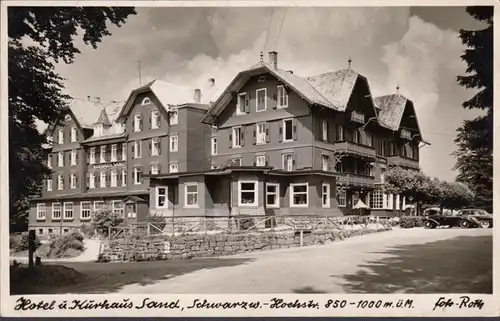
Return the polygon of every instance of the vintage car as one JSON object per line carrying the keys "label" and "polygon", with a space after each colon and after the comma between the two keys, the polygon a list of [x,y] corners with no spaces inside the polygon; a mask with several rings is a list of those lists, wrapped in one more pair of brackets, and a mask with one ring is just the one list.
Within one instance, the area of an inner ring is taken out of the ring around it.
{"label": "vintage car", "polygon": [[492,228],[493,226],[493,215],[489,213],[483,209],[462,209],[463,210],[459,211],[459,214],[457,215],[467,217],[472,217],[476,219],[480,222],[481,227],[486,228]]}
{"label": "vintage car", "polygon": [[476,227],[480,227],[480,223],[477,219],[472,216],[448,215],[432,214],[425,217],[422,222],[423,226],[428,229],[447,226],[451,228],[454,227],[469,228]]}

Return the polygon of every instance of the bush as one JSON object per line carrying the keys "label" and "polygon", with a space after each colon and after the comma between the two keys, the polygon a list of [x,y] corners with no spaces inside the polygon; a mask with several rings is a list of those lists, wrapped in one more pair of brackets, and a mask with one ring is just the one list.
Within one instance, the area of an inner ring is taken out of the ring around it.
{"label": "bush", "polygon": [[58,236],[51,242],[47,257],[51,258],[72,257],[77,256],[84,251],[83,235],[78,232],[71,232],[73,233]]}
{"label": "bush", "polygon": [[424,218],[417,216],[401,216],[399,222],[399,226],[402,228],[409,228],[422,227],[422,219]]}
{"label": "bush", "polygon": [[[150,214],[147,221],[153,225],[157,228],[161,230],[162,230],[165,228],[166,224],[166,218],[163,216],[154,214],[152,215]],[[153,228],[150,232],[155,233],[159,232],[157,230]]]}
{"label": "bush", "polygon": [[94,213],[92,224],[92,229],[96,230],[99,235],[104,236],[109,236],[109,228],[119,227],[124,222],[124,218],[120,215],[108,209],[103,209],[105,210],[100,210]]}
{"label": "bush", "polygon": [[95,231],[92,225],[87,223],[81,226],[80,230],[83,235],[87,237],[93,237],[95,233]]}
{"label": "bush", "polygon": [[255,224],[255,219],[250,217],[246,218],[242,217],[244,218],[239,218],[239,229],[242,230],[247,230],[254,226]]}
{"label": "bush", "polygon": [[[24,232],[20,234],[11,234],[9,238],[10,248],[15,250],[17,252],[25,251],[29,250],[29,232]],[[35,251],[41,244],[41,243],[37,236],[36,238],[35,236]]]}

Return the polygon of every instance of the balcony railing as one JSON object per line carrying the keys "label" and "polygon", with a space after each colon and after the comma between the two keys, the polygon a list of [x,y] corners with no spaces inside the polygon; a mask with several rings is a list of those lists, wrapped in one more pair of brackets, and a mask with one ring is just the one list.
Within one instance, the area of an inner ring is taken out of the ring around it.
{"label": "balcony railing", "polygon": [[353,155],[362,156],[371,159],[376,159],[376,152],[374,148],[369,146],[364,145],[348,141],[340,141],[334,143],[334,147],[336,151],[341,152],[342,152]]}
{"label": "balcony railing", "polygon": [[337,184],[347,185],[354,186],[364,186],[366,187],[373,186],[374,182],[374,177],[365,175],[350,173],[337,173],[336,178],[337,176]]}
{"label": "balcony railing", "polygon": [[406,157],[400,156],[390,156],[389,158],[388,156],[388,161],[389,165],[399,166],[408,168],[419,169],[419,164],[418,160],[412,159]]}

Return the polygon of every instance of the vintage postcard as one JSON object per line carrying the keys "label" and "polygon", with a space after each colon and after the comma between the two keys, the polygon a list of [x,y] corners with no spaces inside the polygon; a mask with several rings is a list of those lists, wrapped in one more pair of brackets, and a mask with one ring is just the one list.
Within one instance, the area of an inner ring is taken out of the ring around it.
{"label": "vintage postcard", "polygon": [[2,316],[156,316],[500,316],[494,249],[495,214],[493,181],[494,31],[498,6],[494,1],[406,1],[399,3],[313,1],[41,1],[5,1],[1,3],[1,203],[3,212],[1,224],[1,310]]}

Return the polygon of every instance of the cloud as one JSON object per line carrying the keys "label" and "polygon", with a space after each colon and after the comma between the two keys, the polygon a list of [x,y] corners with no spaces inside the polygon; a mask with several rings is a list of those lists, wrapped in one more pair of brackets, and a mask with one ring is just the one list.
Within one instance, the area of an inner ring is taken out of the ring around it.
{"label": "cloud", "polygon": [[457,86],[455,78],[465,70],[460,58],[463,48],[456,32],[441,29],[416,17],[411,17],[409,8],[396,7],[320,8],[139,8],[137,16],[132,17],[122,28],[113,28],[111,37],[106,38],[97,50],[85,48],[75,65],[60,67],[61,73],[68,78],[67,87],[70,93],[77,96],[100,96],[107,99],[125,99],[131,90],[139,85],[137,60],[141,61],[142,84],[155,77],[197,88],[202,87],[210,77],[215,78],[218,85],[225,87],[239,71],[258,62],[260,51],[278,50],[280,67],[293,70],[295,74],[305,76],[347,67],[347,57],[352,56],[354,69],[367,77],[374,95],[395,93],[396,84],[400,84],[401,92],[414,101],[424,136],[434,144],[423,149],[421,163],[424,171],[431,175],[453,180],[454,159],[449,155],[454,149],[454,131],[464,118],[471,118],[471,114],[459,105],[472,94]]}

